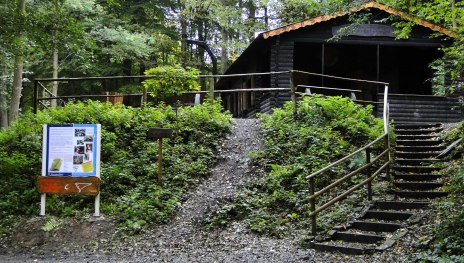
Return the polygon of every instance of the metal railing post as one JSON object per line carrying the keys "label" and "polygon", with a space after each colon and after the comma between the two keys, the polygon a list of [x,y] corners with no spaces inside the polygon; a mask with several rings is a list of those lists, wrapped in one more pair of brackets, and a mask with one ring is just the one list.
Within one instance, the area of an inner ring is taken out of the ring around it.
{"label": "metal railing post", "polygon": [[[372,181],[369,181],[367,185],[367,196],[369,201],[373,200],[372,199]],[[367,147],[365,152],[366,154],[366,164],[369,164],[371,161],[371,151],[370,147]],[[370,169],[367,169],[366,173],[369,178],[370,176]]]}
{"label": "metal railing post", "polygon": [[[388,148],[388,152],[385,156],[385,162],[389,162],[390,160],[390,148],[389,135],[388,133],[385,137],[384,142],[384,147],[386,151]],[[387,165],[385,172],[386,173],[386,177],[388,181],[391,181],[390,169],[390,165]]]}
{"label": "metal railing post", "polygon": [[[312,235],[315,237],[317,233],[316,224],[316,214],[313,214],[311,217],[311,227]],[[310,196],[313,196],[315,193],[315,181],[314,177],[311,177],[309,182],[310,190]],[[310,209],[311,213],[315,211],[316,209],[316,198],[311,198],[310,201]]]}
{"label": "metal railing post", "polygon": [[[388,99],[389,99],[388,95],[389,89],[389,85],[385,85],[384,96],[384,103],[383,108],[384,106],[384,112],[383,116],[384,120],[384,132],[387,134],[385,138],[385,147],[384,145],[385,150],[389,150],[387,154],[386,155],[386,162],[390,162],[390,154],[389,129],[389,104]],[[386,177],[388,181],[391,181],[390,170],[390,165],[387,165],[386,170]]]}

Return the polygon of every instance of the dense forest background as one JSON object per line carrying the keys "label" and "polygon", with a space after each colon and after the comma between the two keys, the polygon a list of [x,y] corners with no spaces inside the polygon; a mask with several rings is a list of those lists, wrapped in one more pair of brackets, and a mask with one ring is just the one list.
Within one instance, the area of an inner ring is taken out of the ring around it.
{"label": "dense forest background", "polygon": [[[203,73],[212,73],[211,59],[203,48],[189,44],[187,40],[203,41],[209,45],[219,61],[219,73],[224,72],[227,68],[242,52],[258,33],[275,27],[318,15],[346,9],[366,1],[350,0],[132,0],[0,0],[0,127],[6,127],[17,118],[21,111],[26,111],[31,99],[31,80],[40,77],[70,77],[132,75],[142,75],[145,70],[160,65],[179,65],[197,68]],[[461,33],[464,17],[463,4],[457,0],[433,0],[427,1],[405,0],[387,0],[379,1]],[[462,38],[458,36],[454,45],[446,50],[446,55],[453,60],[453,76],[458,77],[461,65]],[[412,23],[398,22],[400,37],[407,37]],[[80,87],[86,89],[96,89],[95,84]],[[57,84],[53,85],[49,88],[56,94]]]}

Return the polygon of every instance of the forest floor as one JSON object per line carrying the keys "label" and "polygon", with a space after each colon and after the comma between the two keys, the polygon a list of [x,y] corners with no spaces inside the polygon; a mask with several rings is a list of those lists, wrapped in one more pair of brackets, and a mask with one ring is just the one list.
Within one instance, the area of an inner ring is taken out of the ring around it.
{"label": "forest floor", "polygon": [[[147,230],[141,235],[126,237],[119,233],[112,218],[65,219],[62,225],[51,231],[45,232],[41,228],[48,219],[39,217],[25,219],[19,223],[8,236],[0,237],[0,262],[174,262],[411,262],[407,256],[423,245],[424,238],[430,230],[431,222],[413,226],[404,238],[387,251],[370,255],[355,256],[322,252],[300,247],[298,233],[290,233],[284,238],[280,239],[258,235],[251,232],[239,221],[226,228],[207,231],[204,226],[204,220],[224,203],[232,199],[249,180],[264,172],[250,161],[249,153],[262,149],[263,145],[258,119],[235,119],[231,132],[223,142],[219,152],[220,160],[214,168],[211,176],[189,192],[185,200],[169,223]],[[422,244],[413,240],[422,239]]]}

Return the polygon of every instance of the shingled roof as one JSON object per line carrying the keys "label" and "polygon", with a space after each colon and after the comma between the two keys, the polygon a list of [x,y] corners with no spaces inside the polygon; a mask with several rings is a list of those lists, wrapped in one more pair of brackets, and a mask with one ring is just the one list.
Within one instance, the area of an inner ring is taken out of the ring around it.
{"label": "shingled roof", "polygon": [[448,29],[425,20],[407,13],[390,7],[384,4],[379,3],[371,1],[356,7],[355,7],[347,11],[339,12],[327,15],[319,16],[284,26],[271,30],[262,33],[263,38],[265,39],[280,35],[284,33],[300,29],[305,27],[310,26],[336,18],[341,17],[347,15],[351,13],[355,13],[369,8],[375,8],[386,12],[392,15],[398,16],[405,20],[410,21],[418,25],[421,25],[430,29],[434,31],[439,32],[447,36],[451,37],[455,37],[456,33]]}

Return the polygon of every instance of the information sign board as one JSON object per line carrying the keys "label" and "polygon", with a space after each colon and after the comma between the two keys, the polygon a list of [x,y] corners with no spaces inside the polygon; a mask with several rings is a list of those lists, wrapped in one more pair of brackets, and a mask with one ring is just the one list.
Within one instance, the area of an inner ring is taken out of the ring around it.
{"label": "information sign board", "polygon": [[100,216],[100,156],[101,124],[49,124],[43,126],[42,176],[38,177],[38,188],[41,193],[41,202],[40,215],[45,215],[46,193],[59,194],[71,194],[90,195],[95,196],[95,211],[94,216]]}
{"label": "information sign board", "polygon": [[100,148],[99,141],[100,125],[96,124],[50,124],[44,127],[44,135],[43,168],[45,176],[70,176],[74,177],[99,176],[99,153]]}

